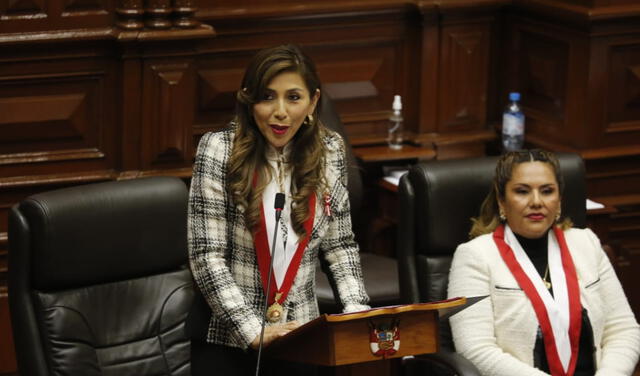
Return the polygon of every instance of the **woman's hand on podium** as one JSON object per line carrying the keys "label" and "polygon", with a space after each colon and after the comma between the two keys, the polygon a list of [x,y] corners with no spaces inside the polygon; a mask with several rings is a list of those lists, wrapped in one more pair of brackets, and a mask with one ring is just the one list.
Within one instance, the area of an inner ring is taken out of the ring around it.
{"label": "woman's hand on podium", "polygon": [[[267,346],[276,339],[285,335],[301,325],[296,321],[292,321],[282,324],[278,324],[265,327],[263,341],[263,347]],[[257,350],[259,346],[260,340],[260,334],[251,342],[250,346],[252,349]]]}

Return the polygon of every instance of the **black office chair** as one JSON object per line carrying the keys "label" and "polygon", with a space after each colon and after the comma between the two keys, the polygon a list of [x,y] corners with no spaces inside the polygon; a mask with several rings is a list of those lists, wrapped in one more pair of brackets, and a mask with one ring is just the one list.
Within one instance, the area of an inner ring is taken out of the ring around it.
{"label": "black office chair", "polygon": [[[398,240],[398,262],[403,303],[425,302],[445,299],[447,294],[448,277],[453,254],[458,245],[469,240],[470,218],[477,216],[482,202],[490,190],[498,157],[484,157],[465,159],[427,162],[416,165],[401,179],[399,187],[400,207],[400,218]],[[557,153],[565,185],[562,201],[562,213],[571,218],[576,227],[584,227],[586,223],[586,193],[584,163],[577,154]],[[478,371],[468,361],[455,353],[448,322],[442,322],[440,329],[440,342],[441,352],[418,359],[409,365],[422,375],[427,369],[437,375],[464,374]]]}
{"label": "black office chair", "polygon": [[186,222],[187,210],[187,192],[185,184],[177,178],[155,177],[134,180],[93,184],[63,189],[31,196],[11,209],[9,223],[9,303],[19,371],[24,376],[67,375],[190,375],[190,345],[184,334],[184,321],[191,305],[193,290],[191,272],[186,268],[187,258]]}
{"label": "black office chair", "polygon": [[[361,264],[365,288],[370,298],[370,305],[375,307],[400,304],[400,292],[397,262],[395,258],[378,255],[366,252],[360,252]],[[319,111],[320,119],[324,125],[340,134],[345,141],[346,151],[348,162],[348,187],[351,211],[352,223],[357,225],[362,220],[361,215],[363,188],[361,170],[346,136],[346,132],[332,101],[327,94],[322,93]],[[319,306],[322,313],[337,313],[342,311],[342,304],[334,298],[337,294],[334,283],[327,278],[327,274],[321,271],[326,269],[321,257],[321,264],[316,271],[316,288]]]}

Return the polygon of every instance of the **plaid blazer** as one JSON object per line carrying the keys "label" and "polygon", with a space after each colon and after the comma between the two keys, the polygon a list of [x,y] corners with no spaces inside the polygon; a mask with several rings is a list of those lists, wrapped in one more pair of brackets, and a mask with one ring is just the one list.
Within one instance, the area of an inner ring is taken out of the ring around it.
{"label": "plaid blazer", "polygon": [[[199,143],[190,190],[188,224],[189,260],[195,281],[212,310],[207,336],[207,342],[242,348],[246,348],[260,332],[264,305],[264,294],[251,231],[246,227],[242,208],[235,204],[226,189],[227,163],[233,147],[234,126],[224,130],[205,134]],[[352,231],[348,193],[346,188],[347,170],[343,140],[336,132],[328,131],[324,141],[327,149],[325,174],[330,191],[331,203],[331,216],[327,216],[323,209],[324,203],[320,194],[316,202],[316,210],[311,235],[289,294],[283,304],[287,321],[296,320],[302,324],[316,318],[319,314],[315,290],[315,270],[319,254],[327,260],[332,276],[336,283],[345,312],[367,309],[368,297],[363,286],[358,247]]]}

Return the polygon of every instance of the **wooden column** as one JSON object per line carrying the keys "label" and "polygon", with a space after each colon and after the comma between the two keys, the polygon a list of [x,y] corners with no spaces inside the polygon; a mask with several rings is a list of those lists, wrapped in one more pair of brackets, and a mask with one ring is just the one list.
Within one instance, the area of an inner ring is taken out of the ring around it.
{"label": "wooden column", "polygon": [[500,0],[479,2],[470,0],[449,3],[436,1],[421,2],[422,30],[420,89],[420,107],[419,127],[416,142],[435,146],[438,159],[483,155],[485,151],[485,143],[495,137],[494,131],[487,126],[489,109],[497,89],[490,79],[490,72],[493,72],[496,61],[492,54],[495,48],[499,9],[510,2]]}
{"label": "wooden column", "polygon": [[146,27],[153,29],[167,29],[171,27],[172,23],[170,17],[172,12],[171,1],[169,0],[145,0],[145,12],[147,19],[145,23]]}
{"label": "wooden column", "polygon": [[121,0],[117,9],[116,10],[118,17],[117,26],[122,29],[129,30],[138,30],[144,28],[144,23],[142,20],[144,13],[143,4],[143,0]]}
{"label": "wooden column", "polygon": [[192,28],[197,27],[200,23],[195,17],[195,13],[197,9],[194,0],[173,0],[173,8],[175,16],[173,23],[174,26],[180,28]]}

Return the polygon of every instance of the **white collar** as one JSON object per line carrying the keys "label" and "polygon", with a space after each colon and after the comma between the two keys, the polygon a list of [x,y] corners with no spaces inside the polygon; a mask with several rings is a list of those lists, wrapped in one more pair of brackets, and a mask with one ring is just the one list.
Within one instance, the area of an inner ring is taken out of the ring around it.
{"label": "white collar", "polygon": [[280,150],[277,149],[271,145],[272,144],[267,143],[266,152],[266,156],[267,160],[272,161],[277,161],[279,160],[286,163],[288,162],[292,147],[290,141]]}

